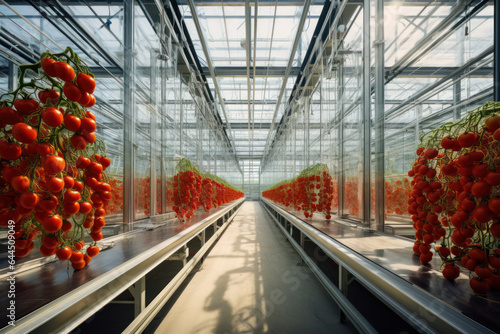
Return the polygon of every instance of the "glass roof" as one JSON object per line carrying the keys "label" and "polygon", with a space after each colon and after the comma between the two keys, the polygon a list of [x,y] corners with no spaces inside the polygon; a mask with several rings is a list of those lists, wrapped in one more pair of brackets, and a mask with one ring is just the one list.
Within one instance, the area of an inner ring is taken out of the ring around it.
{"label": "glass roof", "polygon": [[[180,9],[202,66],[208,67],[207,58],[204,54],[202,40],[206,43],[227,115],[227,120],[221,115],[224,123],[230,122],[236,153],[240,159],[262,159],[271,123],[275,114],[277,101],[284,82],[284,74],[291,57],[293,61],[292,67],[297,68],[301,66],[325,2],[315,1],[309,8],[303,31],[297,31],[303,11],[303,5],[282,4],[278,2],[261,4],[252,1],[250,5],[251,17],[251,41],[246,42],[245,2],[221,1],[219,6],[212,3],[195,3],[197,16],[203,33],[202,39],[198,34],[190,7],[182,4]],[[283,113],[283,102],[287,100],[295,82],[296,74],[288,76],[285,93],[276,114],[276,120],[278,123]],[[250,86],[247,79],[247,46],[250,46]],[[291,54],[295,38],[299,32],[301,36],[299,45],[295,54]],[[213,79],[208,74],[207,81],[216,96]],[[255,64],[257,72],[253,78],[253,68]],[[256,11],[258,20],[254,20]],[[249,132],[249,117],[251,125]],[[255,37],[255,23],[257,28]]]}

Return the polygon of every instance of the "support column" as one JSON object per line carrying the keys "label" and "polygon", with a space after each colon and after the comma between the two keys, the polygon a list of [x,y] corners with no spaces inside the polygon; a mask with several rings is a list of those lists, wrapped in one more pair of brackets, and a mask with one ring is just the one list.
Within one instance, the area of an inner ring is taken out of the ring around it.
{"label": "support column", "polygon": [[363,224],[369,226],[371,219],[371,136],[371,94],[370,71],[370,16],[370,0],[364,0],[363,11],[363,59],[362,94],[363,100],[362,107],[363,112],[362,116],[363,122]]}
{"label": "support column", "polygon": [[385,105],[385,70],[384,51],[385,47],[384,40],[384,0],[376,0],[375,25],[375,117],[375,122],[374,126],[375,134],[375,219],[375,225],[373,229],[382,232],[384,231],[385,217],[385,156],[384,135],[385,121],[384,123]]}
{"label": "support column", "polygon": [[18,66],[12,62],[10,61],[9,60],[8,72],[9,70],[8,81],[8,89],[11,91],[15,91],[13,90],[17,89],[18,83]]}
{"label": "support column", "polygon": [[[135,114],[135,79],[134,41],[134,0],[125,0],[124,3],[124,131],[123,135],[124,141],[124,167],[123,219],[125,224],[132,224],[134,220],[134,162]],[[124,232],[132,229],[132,225],[126,225]]]}
{"label": "support column", "polygon": [[157,112],[156,81],[156,54],[154,51],[150,51],[150,66],[151,70],[150,77],[150,102],[151,106],[150,119],[150,216],[152,217],[157,214],[156,209],[156,196],[157,192],[156,189],[157,185],[156,178],[157,178],[156,171],[157,157],[156,153],[157,147]]}
{"label": "support column", "polygon": [[493,41],[494,49],[494,101],[500,101],[500,5],[499,1],[494,1],[494,37]]}
{"label": "support column", "polygon": [[339,117],[338,124],[339,150],[338,173],[337,179],[338,185],[338,216],[343,217],[345,212],[344,207],[345,207],[344,198],[345,177],[344,176],[344,119],[344,103],[343,99],[344,91],[343,63],[341,62],[338,67],[338,80],[337,95],[338,117]]}

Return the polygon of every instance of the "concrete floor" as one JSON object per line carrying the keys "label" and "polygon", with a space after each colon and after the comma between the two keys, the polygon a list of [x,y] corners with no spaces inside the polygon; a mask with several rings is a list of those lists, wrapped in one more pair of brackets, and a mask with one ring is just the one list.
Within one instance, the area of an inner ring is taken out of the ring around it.
{"label": "concrete floor", "polygon": [[245,202],[236,217],[206,258],[200,271],[195,274],[160,324],[156,329],[156,333],[308,333],[350,333],[354,331],[351,325],[339,323],[339,310],[307,266],[300,265],[301,259],[262,207],[259,202]]}

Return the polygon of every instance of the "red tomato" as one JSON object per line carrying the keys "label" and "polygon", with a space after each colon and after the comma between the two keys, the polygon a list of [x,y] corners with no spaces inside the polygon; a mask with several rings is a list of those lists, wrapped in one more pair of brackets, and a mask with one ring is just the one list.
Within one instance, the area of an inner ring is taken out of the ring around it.
{"label": "red tomato", "polygon": [[500,141],[500,130],[498,129],[495,131],[493,136],[496,141]]}
{"label": "red tomato", "polygon": [[54,78],[57,74],[54,66],[56,62],[54,59],[48,58],[46,57],[41,60],[41,66],[45,73],[50,76]]}
{"label": "red tomato", "polygon": [[82,134],[85,140],[89,143],[94,143],[96,141],[96,137],[95,133],[91,133],[83,132],[83,134]]}
{"label": "red tomato", "polygon": [[23,193],[22,193],[19,199],[20,204],[25,208],[33,208],[37,205],[39,201],[39,197],[38,194],[30,192],[25,192]]}
{"label": "red tomato", "polygon": [[76,167],[82,169],[86,169],[91,164],[91,160],[88,158],[83,156],[79,156],[76,162]]}
{"label": "red tomato", "polygon": [[100,232],[96,233],[91,233],[89,234],[91,238],[95,241],[98,241],[103,239],[103,234]]}
{"label": "red tomato", "polygon": [[46,173],[51,174],[57,174],[63,171],[65,167],[66,163],[64,159],[63,158],[56,155],[50,155],[45,159],[44,168]]}
{"label": "red tomato", "polygon": [[90,257],[94,257],[98,255],[100,250],[99,251],[99,247],[95,246],[89,246],[87,249],[87,253]]}
{"label": "red tomato", "polygon": [[64,180],[60,178],[56,177],[51,177],[46,180],[47,188],[47,189],[53,193],[57,193],[61,191],[64,188],[65,184]]}
{"label": "red tomato", "polygon": [[17,111],[10,107],[2,107],[4,108],[0,108],[0,122],[1,122],[7,125],[13,125],[19,122],[22,122],[22,117]]}
{"label": "red tomato", "polygon": [[2,177],[5,181],[10,183],[13,177],[17,176],[20,172],[19,168],[7,166],[1,172]]}
{"label": "red tomato", "polygon": [[21,147],[17,144],[12,142],[13,143],[3,142],[5,141],[0,141],[0,155],[4,160],[8,160],[12,161],[17,159],[21,156],[22,152],[22,151]]}
{"label": "red tomato", "polygon": [[75,181],[73,188],[75,190],[80,192],[83,190],[83,186],[84,187],[82,182],[80,181]]}
{"label": "red tomato", "polygon": [[33,142],[35,141],[37,137],[37,133],[36,129],[25,123],[21,122],[15,124],[12,128],[12,134],[15,139],[22,143],[28,144]]}
{"label": "red tomato", "polygon": [[84,261],[87,266],[91,261],[92,259],[89,255],[85,254],[84,257]]}
{"label": "red tomato", "polygon": [[85,139],[82,135],[75,135],[70,138],[71,143],[76,150],[83,150],[85,149],[87,145],[87,141]]}
{"label": "red tomato", "polygon": [[63,205],[63,212],[71,216],[79,212],[80,208],[80,204],[77,202],[64,202]]}
{"label": "red tomato", "polygon": [[20,176],[15,176],[12,178],[10,183],[13,189],[17,192],[22,193],[26,191],[29,188],[30,184],[30,180],[29,178],[25,176],[19,175]]}
{"label": "red tomato", "polygon": [[491,171],[486,174],[486,179],[485,177],[486,182],[492,186],[496,186],[500,185],[500,173],[497,171]]}
{"label": "red tomato", "polygon": [[72,226],[72,224],[68,221],[64,221],[61,228],[63,232],[67,232],[71,230]]}
{"label": "red tomato", "polygon": [[76,85],[70,82],[66,82],[63,87],[63,92],[65,95],[70,101],[77,102],[81,99],[81,95],[82,95],[80,88]]}
{"label": "red tomato", "polygon": [[443,270],[443,272],[442,273],[445,278],[449,280],[454,280],[459,277],[460,273],[460,270],[457,265],[456,267],[454,264],[447,264]]}
{"label": "red tomato", "polygon": [[81,195],[80,192],[72,190],[67,190],[64,194],[64,201],[66,202],[73,203],[77,202],[81,199]]}
{"label": "red tomato", "polygon": [[37,143],[36,146],[36,153],[40,155],[41,157],[45,157],[49,155],[54,153],[54,149],[50,144],[46,143]]}
{"label": "red tomato", "polygon": [[499,128],[500,128],[500,115],[497,115],[495,114],[485,119],[485,125],[488,131],[493,133],[494,132]]}
{"label": "red tomato", "polygon": [[40,247],[40,252],[43,256],[47,257],[52,255],[56,253],[57,249],[55,248],[47,248],[46,246],[42,244]]}
{"label": "red tomato", "polygon": [[470,286],[473,291],[477,293],[484,294],[485,294],[489,291],[490,287],[487,281],[481,280],[481,279],[477,277],[473,277],[470,281]]}
{"label": "red tomato", "polygon": [[61,229],[63,224],[62,218],[58,215],[53,215],[55,216],[48,217],[43,221],[42,225],[44,229],[47,233],[55,233]]}
{"label": "red tomato", "polygon": [[57,238],[53,236],[46,236],[42,238],[42,242],[44,246],[50,249],[56,248],[58,246],[59,242]]}
{"label": "red tomato", "polygon": [[110,166],[111,162],[109,158],[107,157],[103,157],[102,159],[101,157],[100,163],[102,164],[103,168],[104,169],[105,169]]}
{"label": "red tomato", "polygon": [[81,203],[80,204],[80,208],[79,212],[83,214],[88,214],[92,209],[92,204],[89,202],[83,202]]}
{"label": "red tomato", "polygon": [[101,174],[103,170],[103,166],[99,163],[95,162],[92,162],[88,168],[88,169],[92,174],[97,175]]}
{"label": "red tomato", "polygon": [[60,95],[61,94],[57,91],[52,89],[53,90],[45,90],[39,91],[38,96],[42,104],[50,103],[51,104],[57,104],[57,100],[59,99]]}
{"label": "red tomato", "polygon": [[72,262],[72,266],[74,270],[79,270],[83,269],[86,265],[86,262],[83,260],[79,262]]}
{"label": "red tomato", "polygon": [[71,248],[67,246],[66,246],[62,248],[60,248],[57,252],[57,257],[60,259],[58,260],[64,261],[70,259],[72,252]]}
{"label": "red tomato", "polygon": [[87,110],[86,113],[86,117],[88,117],[94,120],[95,121],[96,119],[94,114],[89,110]]}
{"label": "red tomato", "polygon": [[91,133],[95,131],[96,129],[96,121],[91,118],[87,117],[86,117],[81,120],[81,126],[79,130],[79,131],[83,133],[84,132]]}
{"label": "red tomato", "polygon": [[94,78],[90,75],[85,74],[80,72],[77,76],[77,83],[80,88],[84,91],[90,94],[92,94],[94,91],[96,87],[96,82]]}
{"label": "red tomato", "polygon": [[472,186],[471,191],[474,196],[480,198],[484,198],[489,196],[490,194],[491,189],[491,185],[486,182],[488,181],[483,180],[479,180],[481,181],[475,182]]}
{"label": "red tomato", "polygon": [[40,208],[48,212],[55,210],[58,204],[57,198],[54,196],[47,200],[41,200],[39,204]]}
{"label": "red tomato", "polygon": [[34,113],[38,111],[39,109],[39,102],[33,99],[16,99],[14,103],[14,106],[17,111],[21,114],[26,116]]}
{"label": "red tomato", "polygon": [[109,184],[102,182],[98,182],[98,183],[93,189],[98,192],[102,192],[111,191],[111,186]]}
{"label": "red tomato", "polygon": [[64,125],[68,130],[77,132],[81,125],[81,120],[79,117],[69,114],[68,114],[64,116]]}
{"label": "red tomato", "polygon": [[83,106],[87,106],[91,101],[91,95],[86,92],[81,91],[81,97],[78,101],[79,104]]}
{"label": "red tomato", "polygon": [[475,133],[470,132],[466,132],[458,136],[458,143],[459,143],[461,147],[465,148],[472,147],[477,139]]}
{"label": "red tomato", "polygon": [[72,81],[75,77],[75,73],[73,69],[69,63],[59,61],[54,64],[55,72],[58,77],[64,81]]}
{"label": "red tomato", "polygon": [[75,182],[73,177],[69,176],[64,176],[63,181],[64,179],[64,188],[69,189],[73,187]]}
{"label": "red tomato", "polygon": [[82,252],[80,251],[73,251],[70,258],[70,261],[73,263],[79,262],[83,260],[83,256],[84,256]]}
{"label": "red tomato", "polygon": [[85,106],[89,108],[94,106],[96,102],[96,100],[95,96],[91,94],[90,96],[90,100],[88,104]]}
{"label": "red tomato", "polygon": [[47,124],[52,127],[56,127],[60,126],[63,122],[63,115],[61,111],[54,107],[50,107],[43,109],[41,113],[42,120]]}

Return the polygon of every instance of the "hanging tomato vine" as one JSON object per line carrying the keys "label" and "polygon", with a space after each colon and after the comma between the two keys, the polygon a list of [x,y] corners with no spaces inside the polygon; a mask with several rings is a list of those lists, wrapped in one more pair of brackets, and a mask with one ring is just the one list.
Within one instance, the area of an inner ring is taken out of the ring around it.
{"label": "hanging tomato vine", "polygon": [[273,201],[284,205],[288,207],[292,205],[296,210],[303,211],[306,218],[312,217],[315,211],[323,213],[326,219],[331,219],[331,210],[334,199],[333,193],[334,189],[334,183],[326,164],[316,164],[303,170],[296,179],[292,179],[283,181],[262,192],[263,197],[267,198]]}
{"label": "hanging tomato vine", "polygon": [[[106,209],[112,194],[104,171],[111,163],[106,156],[106,145],[95,137],[96,123],[95,116],[87,109],[95,104],[94,92],[96,85],[94,76],[69,46],[63,53],[44,52],[39,63],[19,66],[19,83],[17,89],[0,97],[0,155],[1,159],[0,200],[0,226],[7,226],[10,220],[15,222],[15,256],[24,257],[32,251],[36,237],[41,237],[40,253],[45,256],[56,254],[60,260],[70,260],[75,270],[82,269],[100,252],[95,242],[103,238],[101,231],[105,224]],[[83,250],[84,238],[88,233],[94,242]]]}
{"label": "hanging tomato vine", "polygon": [[173,178],[173,195],[171,199],[175,205],[171,208],[176,212],[176,217],[182,222],[193,217],[195,211],[201,206],[205,211],[209,211],[212,207],[216,208],[222,205],[243,197],[244,195],[242,191],[233,187],[224,180],[214,175],[208,174],[200,174],[198,166],[187,159],[183,158],[179,162],[176,167],[176,173]]}
{"label": "hanging tomato vine", "polygon": [[500,252],[499,248],[500,228],[500,127],[500,103],[489,102],[471,112],[468,116],[458,121],[448,123],[423,135],[420,146],[417,150],[418,157],[408,175],[413,178],[408,210],[414,223],[416,241],[413,249],[423,264],[427,263],[434,257],[430,247],[435,242],[437,253],[443,261],[443,276],[450,280],[456,279],[460,272],[457,262],[461,262],[469,272],[471,289],[479,293],[487,293],[490,288],[500,289]]}

